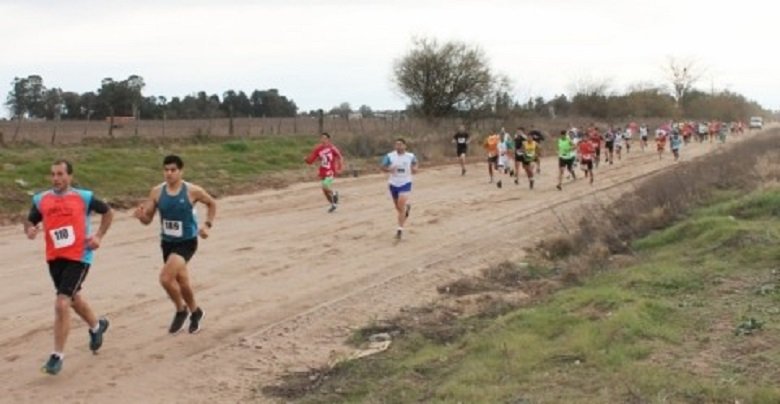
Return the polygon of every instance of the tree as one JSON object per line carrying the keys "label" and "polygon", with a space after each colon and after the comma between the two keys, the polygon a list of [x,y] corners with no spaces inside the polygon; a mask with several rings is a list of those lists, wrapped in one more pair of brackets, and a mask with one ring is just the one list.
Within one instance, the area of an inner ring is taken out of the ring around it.
{"label": "tree", "polygon": [[689,59],[677,59],[673,57],[669,57],[665,70],[669,81],[671,82],[673,90],[673,95],[679,109],[683,109],[683,102],[687,93],[692,89],[694,84],[701,78],[703,71],[696,66],[694,61]]}
{"label": "tree", "polygon": [[46,105],[45,107],[46,89],[43,83],[43,78],[38,75],[31,75],[25,78],[15,77],[12,83],[12,89],[7,96],[6,105],[10,108],[14,118],[20,119],[26,116],[32,118],[41,118],[45,117]]}
{"label": "tree", "polygon": [[341,104],[332,108],[329,112],[330,115],[336,115],[342,118],[348,118],[349,114],[353,111],[350,104],[347,102],[342,102]]}
{"label": "tree", "polygon": [[476,108],[484,104],[494,92],[496,80],[488,65],[488,61],[483,51],[477,47],[470,47],[464,43],[451,41],[441,44],[434,39],[413,39],[413,49],[395,62],[393,82],[400,91],[410,99],[412,108],[429,118],[449,115],[458,110],[466,110]]}
{"label": "tree", "polygon": [[363,118],[370,118],[374,116],[374,115],[373,111],[371,107],[367,105],[361,105],[361,106],[358,110]]}

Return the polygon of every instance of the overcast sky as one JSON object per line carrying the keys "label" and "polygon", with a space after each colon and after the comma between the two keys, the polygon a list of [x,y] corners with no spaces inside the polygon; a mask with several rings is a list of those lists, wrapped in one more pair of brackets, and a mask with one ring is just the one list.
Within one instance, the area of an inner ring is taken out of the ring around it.
{"label": "overcast sky", "polygon": [[724,88],[741,93],[770,109],[780,109],[780,91],[777,22],[779,7],[775,1],[746,0],[722,2],[671,0],[560,0],[470,1],[403,0],[385,1],[329,0],[252,1],[150,0],[111,2],[92,0],[51,1],[29,0],[0,0],[0,95],[4,101],[14,76],[43,75],[45,85],[75,92],[96,91],[102,78],[124,79],[135,73],[146,79],[145,95],[183,96],[200,90],[221,95],[225,90],[279,89],[303,110],[329,108],[345,101],[355,108],[365,103],[375,109],[401,109],[406,102],[391,85],[392,64],[409,49],[412,37],[432,37],[442,40],[460,40],[483,48],[493,69],[511,77],[517,99],[568,93],[576,81],[609,79],[615,92],[637,82],[664,83],[667,58],[693,59],[705,72],[697,87],[706,90]]}

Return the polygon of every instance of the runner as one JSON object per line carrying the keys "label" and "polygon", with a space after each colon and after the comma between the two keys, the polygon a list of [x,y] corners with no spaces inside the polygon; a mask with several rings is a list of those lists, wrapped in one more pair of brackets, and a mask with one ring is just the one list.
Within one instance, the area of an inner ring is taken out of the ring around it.
{"label": "runner", "polygon": [[462,176],[466,174],[466,170],[465,166],[466,162],[466,157],[468,149],[468,145],[470,142],[470,136],[466,129],[464,125],[460,125],[457,132],[454,134],[452,142],[456,144],[456,155],[458,156],[460,163]]}
{"label": "runner", "polygon": [[679,151],[682,146],[684,139],[677,130],[674,130],[671,136],[669,141],[670,145],[670,148],[672,152],[674,157],[674,161],[679,161]]}
{"label": "runner", "polygon": [[619,126],[614,132],[614,147],[615,155],[617,156],[618,160],[622,160],[622,149],[624,141],[624,133]]}
{"label": "runner", "polygon": [[[70,308],[89,325],[89,348],[95,354],[102,346],[104,334],[109,326],[109,321],[105,317],[98,319],[81,292],[81,288],[91,266],[94,251],[100,247],[102,239],[110,227],[113,217],[113,212],[107,204],[94,196],[91,191],[72,187],[73,167],[68,160],[56,160],[51,167],[52,189],[34,195],[32,205],[24,225],[24,233],[32,241],[42,230],[45,238],[46,259],[56,292],[54,331],[54,350],[41,369],[45,374],[56,375],[61,371],[64,359],[64,349],[70,329]],[[101,215],[100,225],[96,233],[90,234],[90,221],[89,216],[93,211]],[[42,222],[42,229],[38,225]]]}
{"label": "runner", "polygon": [[[193,334],[200,331],[204,312],[196,303],[190,280],[187,264],[196,252],[198,243],[197,237],[208,238],[216,213],[216,201],[201,187],[183,180],[183,160],[177,155],[167,155],[163,161],[165,182],[152,188],[148,199],[136,208],[134,215],[144,226],[150,224],[158,210],[160,214],[162,255],[164,264],[160,272],[159,280],[175,307],[176,312],[169,328],[169,334],[177,334],[183,327],[188,315],[190,320],[188,331]],[[203,227],[198,227],[195,206],[199,201],[208,207],[207,217]]]}
{"label": "runner", "polygon": [[537,148],[534,162],[536,165],[536,174],[541,174],[541,167],[540,160],[542,152],[541,145],[545,138],[542,132],[536,129],[532,125],[529,135],[536,143],[538,147]]}
{"label": "runner", "polygon": [[514,177],[515,177],[514,181],[515,185],[519,185],[519,174],[523,159],[523,150],[522,145],[528,136],[526,135],[523,127],[518,127],[514,139]]}
{"label": "runner", "polygon": [[577,149],[579,157],[580,165],[582,169],[585,173],[586,178],[590,177],[590,184],[592,185],[594,180],[593,173],[594,164],[595,156],[595,148],[594,143],[590,141],[584,140],[578,144]]}
{"label": "runner", "polygon": [[[483,146],[487,153],[488,170],[490,179],[489,178],[489,183],[493,184],[494,176],[494,170],[498,170],[498,158],[499,152],[498,148],[501,140],[499,135],[495,133],[488,135],[483,144]],[[501,187],[499,179],[498,187]]]}
{"label": "runner", "polygon": [[660,161],[662,158],[663,152],[665,151],[666,139],[666,132],[663,128],[656,129],[655,137],[656,147]]}
{"label": "runner", "polygon": [[418,163],[414,154],[406,151],[407,144],[403,138],[398,138],[395,143],[395,150],[385,155],[381,164],[382,170],[390,174],[388,180],[389,188],[397,214],[398,227],[396,233],[396,239],[400,240],[402,237],[404,225],[410,214],[411,205],[408,201],[412,188],[412,175],[417,173]]}
{"label": "runner", "polygon": [[599,132],[598,127],[592,126],[590,130],[589,138],[594,147],[595,151],[595,158],[594,163],[597,168],[600,162],[601,152],[601,145],[604,138],[602,136]]}
{"label": "runner", "polygon": [[[499,177],[503,175],[508,173],[509,169],[508,154],[508,147],[507,140],[508,134],[502,129],[502,135],[503,139],[498,143],[498,156],[497,170]],[[501,177],[496,184],[498,188],[502,188],[502,182]]]}
{"label": "runner", "polygon": [[334,212],[337,208],[339,201],[339,195],[337,191],[333,190],[333,184],[335,175],[340,173],[343,166],[343,157],[340,151],[331,142],[331,138],[329,134],[325,132],[320,135],[320,144],[305,159],[306,164],[311,164],[318,160],[320,161],[319,173],[318,174],[321,181],[322,189],[324,195],[326,199],[330,204],[329,213]]}
{"label": "runner", "polygon": [[614,157],[615,139],[616,135],[614,130],[615,129],[611,127],[605,132],[604,136],[606,151],[606,157],[607,161],[611,166],[613,163]]}
{"label": "runner", "polygon": [[[531,137],[527,136],[520,144],[516,150],[516,158],[518,157],[517,150],[521,150],[519,157],[525,172],[529,181],[529,188],[534,189],[534,172],[533,167],[534,163],[537,159],[539,146],[537,142]],[[518,184],[517,177],[515,183]]]}
{"label": "runner", "polygon": [[575,146],[567,134],[567,130],[562,130],[560,133],[560,137],[558,140],[559,171],[559,179],[556,187],[558,190],[562,190],[562,181],[565,168],[571,175],[572,180],[576,180],[576,175],[573,167],[576,157]]}
{"label": "runner", "polygon": [[635,128],[635,124],[633,124],[634,126],[628,125],[630,126],[627,126],[623,134],[623,139],[626,149],[626,153],[629,154],[631,146],[631,142]]}
{"label": "runner", "polygon": [[727,123],[722,123],[718,128],[718,133],[719,143],[721,144],[725,143],[727,135],[729,131],[729,124]]}
{"label": "runner", "polygon": [[640,141],[640,147],[643,152],[644,152],[648,145],[648,129],[646,125],[642,124],[639,129]]}

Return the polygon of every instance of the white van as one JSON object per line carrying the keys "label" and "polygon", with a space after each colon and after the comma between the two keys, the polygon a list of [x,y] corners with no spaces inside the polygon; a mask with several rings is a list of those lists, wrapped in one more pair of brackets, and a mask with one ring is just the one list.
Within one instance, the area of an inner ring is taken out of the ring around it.
{"label": "white van", "polygon": [[750,118],[749,127],[751,129],[762,129],[763,127],[763,118],[761,117],[755,116]]}

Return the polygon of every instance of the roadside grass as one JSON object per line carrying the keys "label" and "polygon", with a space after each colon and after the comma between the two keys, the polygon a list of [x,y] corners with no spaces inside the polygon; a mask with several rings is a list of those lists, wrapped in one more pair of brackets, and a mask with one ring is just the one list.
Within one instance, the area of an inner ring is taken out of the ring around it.
{"label": "roadside grass", "polygon": [[[446,322],[443,326],[462,330],[446,341],[427,336],[423,328],[408,327],[397,333],[388,351],[359,360],[343,362],[316,375],[317,383],[311,384],[312,375],[290,375],[284,387],[266,386],[264,393],[305,403],[402,403],[413,402],[526,403],[574,402],[583,403],[625,402],[780,403],[780,300],[780,213],[780,189],[759,191],[693,211],[683,220],[631,243],[633,265],[610,265],[581,279],[578,286],[564,288],[523,306],[489,317],[465,317]],[[512,276],[508,278],[533,283],[533,276]],[[508,272],[506,262],[503,270],[491,269],[484,274]],[[553,271],[535,271],[543,276],[553,276]]]}
{"label": "roadside grass", "polygon": [[50,164],[57,158],[67,158],[74,163],[76,183],[91,189],[114,205],[120,207],[128,207],[139,198],[146,196],[153,185],[162,181],[162,159],[165,155],[173,153],[181,155],[185,163],[185,178],[201,185],[216,195],[244,192],[263,186],[280,186],[286,184],[285,180],[268,174],[294,170],[302,171],[286,182],[301,181],[309,171],[313,176],[316,169],[306,169],[303,160],[317,141],[317,137],[283,136],[268,136],[263,138],[243,139],[212,139],[205,137],[164,143],[135,140],[131,139],[104,144],[87,144],[53,148],[47,148],[30,145],[0,149],[0,214],[6,217],[21,213],[29,206],[31,193],[48,188],[50,184],[48,177]]}

